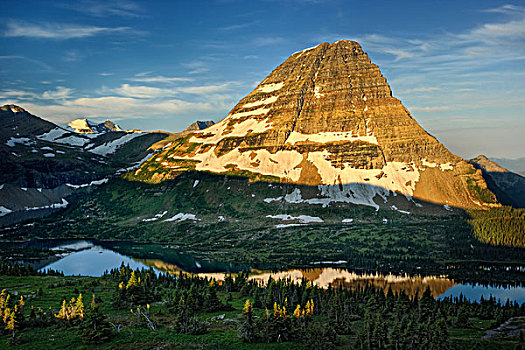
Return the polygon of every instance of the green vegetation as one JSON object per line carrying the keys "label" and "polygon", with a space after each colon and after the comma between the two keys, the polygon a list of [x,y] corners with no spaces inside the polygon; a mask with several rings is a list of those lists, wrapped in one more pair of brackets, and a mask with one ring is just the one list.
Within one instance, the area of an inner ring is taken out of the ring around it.
{"label": "green vegetation", "polygon": [[469,221],[473,228],[474,236],[482,242],[494,245],[503,245],[513,247],[520,247],[525,248],[525,209],[515,209],[511,207],[502,207],[500,208],[492,208],[489,210],[469,211],[470,220]]}
{"label": "green vegetation", "polygon": [[[410,273],[446,274],[456,278],[507,282],[523,277],[516,268],[525,264],[525,251],[521,248],[495,247],[477,240],[467,219],[460,210],[456,210],[449,215],[406,215],[390,210],[378,210],[367,206],[333,204],[327,207],[307,204],[290,204],[279,200],[264,201],[268,198],[278,198],[295,190],[294,185],[266,182],[254,182],[242,177],[213,175],[205,173],[185,173],[173,181],[151,184],[115,179],[82,197],[70,199],[71,207],[57,215],[40,220],[29,225],[22,224],[1,229],[0,255],[7,257],[20,254],[20,248],[9,245],[9,241],[28,241],[36,238],[47,239],[95,239],[122,253],[145,259],[159,259],[180,264],[181,257],[191,257],[183,268],[193,269],[195,258],[202,264],[215,263],[229,263],[261,269],[307,267],[318,261],[346,261],[349,268],[379,271],[402,271]],[[281,227],[277,225],[301,222],[276,219],[267,216],[280,214],[293,216],[306,215],[322,218],[322,223],[291,227]],[[180,213],[196,215],[197,220],[165,221]],[[31,256],[44,254],[29,244],[27,251],[32,250]],[[301,192],[305,197],[313,189],[302,185]],[[341,219],[352,218],[352,224],[343,224]],[[484,266],[491,266],[491,272],[479,270]]]}
{"label": "green vegetation", "polygon": [[472,178],[468,178],[467,181],[467,186],[473,195],[484,203],[497,203],[497,200],[495,196],[488,188],[484,187],[484,188],[480,187],[478,183],[474,180]]}
{"label": "green vegetation", "polygon": [[220,283],[214,280],[183,275],[157,275],[151,270],[132,270],[123,266],[99,278],[81,277],[0,275],[0,326],[0,349],[98,348],[125,349],[167,348],[204,349],[397,349],[514,349],[519,343],[518,337],[499,337],[481,339],[487,330],[495,328],[507,320],[517,320],[525,314],[525,306],[509,303],[500,306],[493,298],[473,304],[461,297],[455,299],[435,300],[428,289],[420,298],[411,299],[402,292],[398,294],[369,286],[352,290],[337,288],[321,289],[305,281],[298,283],[271,279],[263,286],[241,273],[235,279],[230,276]]}

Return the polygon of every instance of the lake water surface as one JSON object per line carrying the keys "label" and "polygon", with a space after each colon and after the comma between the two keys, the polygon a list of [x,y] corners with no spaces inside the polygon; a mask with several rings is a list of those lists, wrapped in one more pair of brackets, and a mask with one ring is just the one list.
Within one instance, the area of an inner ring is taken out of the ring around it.
{"label": "lake water surface", "polygon": [[[288,279],[299,283],[303,278],[323,288],[330,286],[354,289],[371,285],[386,290],[391,289],[395,293],[403,291],[412,297],[423,293],[428,287],[435,298],[458,297],[462,294],[466,298],[479,301],[482,296],[487,300],[491,295],[503,302],[509,300],[521,304],[525,303],[525,286],[485,286],[477,284],[463,283],[458,283],[444,276],[435,276],[380,274],[358,273],[345,269],[330,267],[322,267],[309,269],[293,269],[285,271],[274,272],[251,270],[249,278],[264,283],[271,277],[275,279]],[[227,273],[223,272],[188,272],[183,270],[175,264],[156,259],[137,259],[94,244],[86,241],[75,241],[50,248],[62,253],[56,261],[45,266],[40,270],[53,269],[62,272],[66,275],[101,276],[107,270],[120,267],[122,263],[133,268],[152,268],[158,273],[167,273],[171,274],[186,273],[223,281]],[[200,268],[200,264],[194,261],[196,268]]]}

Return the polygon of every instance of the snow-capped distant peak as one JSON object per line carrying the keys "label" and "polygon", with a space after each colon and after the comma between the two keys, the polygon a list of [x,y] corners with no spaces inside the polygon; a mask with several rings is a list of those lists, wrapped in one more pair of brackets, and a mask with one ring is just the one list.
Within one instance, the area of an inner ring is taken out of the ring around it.
{"label": "snow-capped distant peak", "polygon": [[108,120],[102,123],[97,124],[87,119],[77,119],[70,122],[70,123],[67,125],[77,133],[86,134],[96,134],[109,132],[120,131],[125,131],[116,124]]}

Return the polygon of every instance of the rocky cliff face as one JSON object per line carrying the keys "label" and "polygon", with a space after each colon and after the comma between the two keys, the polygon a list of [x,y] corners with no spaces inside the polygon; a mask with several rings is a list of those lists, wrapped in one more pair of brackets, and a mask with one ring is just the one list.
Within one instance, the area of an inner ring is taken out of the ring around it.
{"label": "rocky cliff face", "polygon": [[389,86],[379,69],[356,42],[340,41],[332,44],[326,43],[295,53],[265,78],[257,88],[239,102],[223,120],[204,130],[198,131],[174,144],[135,172],[132,176],[148,181],[156,182],[175,177],[183,171],[193,170],[240,174],[298,184],[317,186],[318,192],[314,197],[306,199],[300,191],[287,200],[326,204],[333,202],[349,202],[379,207],[387,204],[389,197],[402,194],[410,201],[414,198],[449,206],[466,207],[477,207],[496,200],[487,188],[480,172],[452,153],[419,126],[399,100],[393,97]]}

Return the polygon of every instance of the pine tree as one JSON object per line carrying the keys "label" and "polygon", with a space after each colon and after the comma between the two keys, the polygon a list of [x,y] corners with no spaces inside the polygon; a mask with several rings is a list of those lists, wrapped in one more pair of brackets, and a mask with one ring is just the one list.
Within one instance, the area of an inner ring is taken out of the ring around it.
{"label": "pine tree", "polygon": [[90,308],[86,311],[85,317],[79,328],[79,334],[84,341],[88,343],[96,344],[100,344],[111,340],[113,335],[111,327],[104,314],[100,310],[98,304],[92,304]]}
{"label": "pine tree", "polygon": [[16,318],[16,314],[14,310],[10,312],[5,329],[9,332],[11,333],[10,342],[11,344],[15,344],[16,340],[16,330],[18,327],[18,321]]}
{"label": "pine tree", "polygon": [[82,294],[79,294],[75,304],[75,314],[78,318],[82,319],[84,316],[84,306],[82,298]]}
{"label": "pine tree", "polygon": [[256,330],[255,325],[253,319],[253,312],[252,305],[249,298],[247,299],[244,306],[244,320],[240,324],[237,331],[238,335],[243,341],[248,343],[256,341]]}

